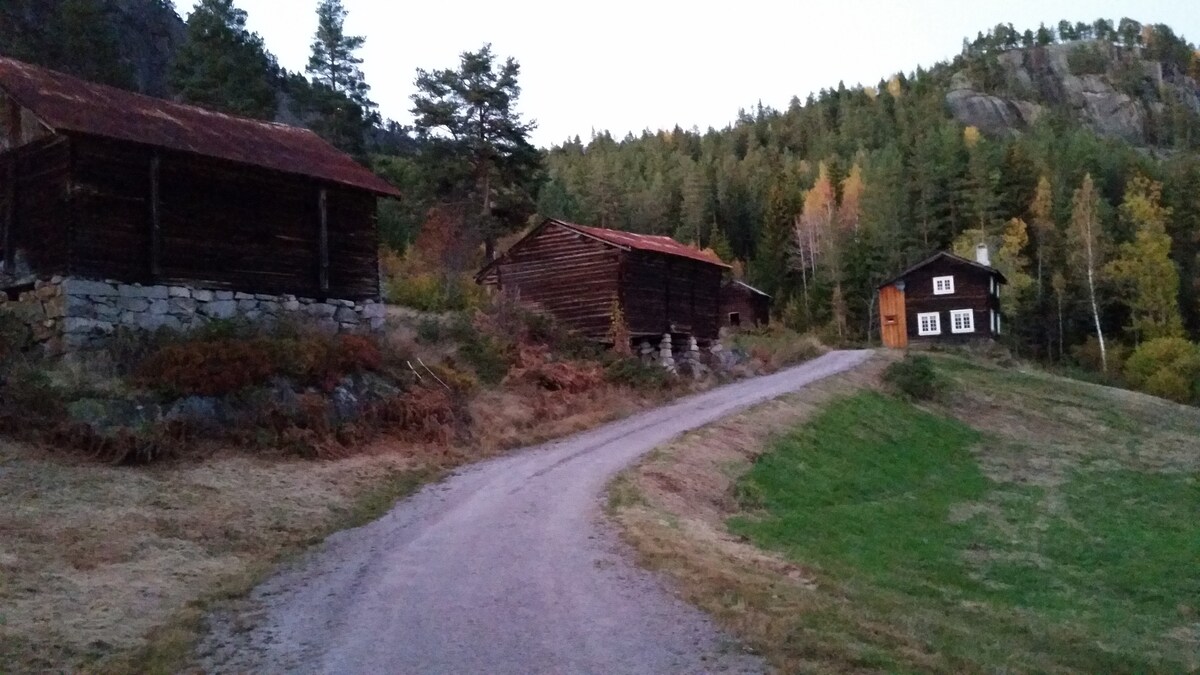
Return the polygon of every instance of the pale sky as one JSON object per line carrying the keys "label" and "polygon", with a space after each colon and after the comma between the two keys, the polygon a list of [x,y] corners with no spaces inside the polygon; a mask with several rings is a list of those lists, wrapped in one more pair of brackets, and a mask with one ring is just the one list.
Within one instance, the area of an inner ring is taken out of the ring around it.
{"label": "pale sky", "polygon": [[[1200,35],[1200,15],[1193,0],[1014,0],[981,2],[969,0],[837,0],[821,2],[768,2],[764,0],[713,3],[643,0],[611,0],[593,3],[523,0],[462,0],[452,3],[346,0],[348,33],[366,36],[363,69],[383,116],[408,124],[416,68],[431,70],[456,66],[458,54],[490,42],[498,55],[515,57],[522,66],[520,112],[539,123],[532,140],[541,147],[559,143],[577,134],[586,141],[592,130],[608,129],[617,138],[646,129],[723,126],[757,103],[784,109],[794,94],[802,98],[826,86],[873,84],[897,71],[908,72],[958,54],[963,39],[1002,21],[1022,30],[1044,23],[1052,27],[1062,18],[1076,21],[1129,16],[1144,23],[1165,23],[1194,43]],[[289,71],[304,70],[314,29],[317,0],[235,0],[249,14],[248,23]],[[195,0],[174,0],[185,18]]]}

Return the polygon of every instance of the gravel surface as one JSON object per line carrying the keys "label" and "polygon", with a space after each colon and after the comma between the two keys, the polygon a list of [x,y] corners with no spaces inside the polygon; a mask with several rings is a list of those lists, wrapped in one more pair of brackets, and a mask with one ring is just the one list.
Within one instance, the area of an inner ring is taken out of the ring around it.
{"label": "gravel surface", "polygon": [[762,660],[745,652],[699,611],[677,598],[662,577],[638,568],[601,513],[606,482],[640,456],[677,435],[764,400],[774,398],[866,361],[871,352],[842,350],[779,373],[729,385],[568,438],[471,466],[407,499],[375,523],[331,536],[322,546],[259,586],[239,614],[211,616],[211,631],[197,653],[206,672],[309,673],[757,673],[766,670]]}

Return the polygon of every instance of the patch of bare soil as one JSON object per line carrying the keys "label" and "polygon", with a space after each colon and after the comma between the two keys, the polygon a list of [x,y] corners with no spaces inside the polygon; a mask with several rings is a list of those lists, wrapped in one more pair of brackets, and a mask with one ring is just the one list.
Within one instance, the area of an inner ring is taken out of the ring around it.
{"label": "patch of bare soil", "polygon": [[[709,612],[734,633],[771,658],[770,644],[792,639],[795,623],[786,619],[801,612],[838,613],[846,610],[836,588],[820,594],[809,592],[823,582],[810,571],[742,541],[728,532],[724,522],[736,509],[734,482],[768,446],[771,438],[809,419],[827,402],[865,388],[876,388],[890,357],[880,355],[852,371],[820,381],[795,394],[768,403],[686,435],[651,454],[646,460],[619,476],[610,489],[610,513],[620,525],[626,539],[634,546],[644,565],[668,572],[678,583],[685,598]],[[804,671],[829,661],[815,653],[807,663],[772,663],[786,672]],[[838,650],[843,647],[831,643],[827,649]]]}

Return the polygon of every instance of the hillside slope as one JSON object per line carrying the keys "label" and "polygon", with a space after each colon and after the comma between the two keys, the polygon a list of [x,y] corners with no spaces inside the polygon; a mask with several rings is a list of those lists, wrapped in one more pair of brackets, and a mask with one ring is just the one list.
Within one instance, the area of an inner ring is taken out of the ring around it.
{"label": "hillside slope", "polygon": [[1200,530],[1190,515],[1200,499],[1200,411],[1146,396],[1059,378],[1038,372],[939,356],[936,372],[952,385],[940,403],[918,406],[889,394],[868,380],[832,382],[823,399],[785,399],[694,434],[666,447],[614,485],[615,515],[649,566],[666,570],[679,581],[684,594],[764,653],[783,672],[1191,672],[1200,666],[1200,584],[1187,571],[1200,553]]}

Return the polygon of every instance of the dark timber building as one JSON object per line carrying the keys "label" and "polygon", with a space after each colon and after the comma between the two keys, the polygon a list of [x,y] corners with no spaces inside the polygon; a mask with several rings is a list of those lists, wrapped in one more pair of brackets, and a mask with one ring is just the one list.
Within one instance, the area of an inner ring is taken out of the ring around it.
{"label": "dark timber building", "polygon": [[[175,287],[247,294],[363,301],[379,297],[376,198],[399,196],[394,188],[308,130],[242,118],[102,86],[9,59],[0,59],[0,287],[14,300],[22,290],[56,279],[106,281],[129,285]],[[88,329],[107,331],[117,316],[76,318],[100,323]],[[105,291],[90,286],[94,298],[105,297]],[[160,291],[143,291],[154,300]]]}
{"label": "dark timber building", "polygon": [[720,296],[722,275],[729,267],[713,254],[680,243],[668,237],[637,234],[548,219],[477,274],[478,282],[517,294],[522,300],[538,305],[585,336],[602,342],[610,339],[616,308],[620,308],[631,338],[660,338],[669,332],[672,336],[694,338],[702,343],[717,339],[720,326]]}
{"label": "dark timber building", "polygon": [[959,342],[982,338],[993,338],[1001,333],[1000,289],[1007,282],[1005,277],[990,265],[987,247],[980,245],[975,262],[946,252],[938,253],[912,267],[880,286],[879,303],[883,342],[889,348],[905,348],[911,342]]}

